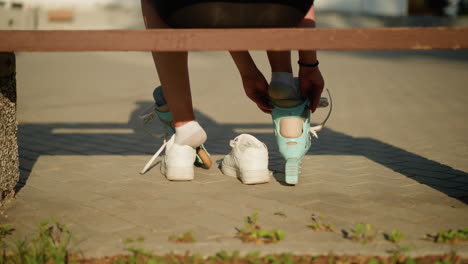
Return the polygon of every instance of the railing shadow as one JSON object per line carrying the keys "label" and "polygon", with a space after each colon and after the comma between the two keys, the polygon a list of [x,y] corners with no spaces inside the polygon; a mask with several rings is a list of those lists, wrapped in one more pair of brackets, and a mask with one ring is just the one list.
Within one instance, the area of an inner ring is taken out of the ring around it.
{"label": "railing shadow", "polygon": [[[20,156],[20,178],[16,189],[18,193],[26,183],[35,164],[41,155],[148,155],[152,155],[161,142],[148,136],[139,128],[138,115],[152,103],[148,101],[136,102],[137,108],[131,113],[128,124],[118,123],[55,123],[41,124],[23,123],[19,125],[18,136]],[[407,151],[403,149],[372,138],[364,138],[354,137],[326,128],[320,134],[320,140],[315,143],[307,155],[356,155],[363,156],[383,166],[442,192],[463,202],[468,204],[468,185],[452,180],[453,178],[468,177],[467,173]],[[248,123],[240,124],[218,123],[197,110],[196,115],[200,123],[202,123],[210,138],[205,145],[211,154],[223,155],[229,152],[230,148],[227,142],[239,134],[235,131],[247,130],[253,135],[268,145],[271,150],[276,150],[274,135],[266,131],[272,130],[272,124],[254,124]],[[270,158],[276,165],[270,166],[277,181],[281,182],[284,175],[284,169],[280,162],[281,158],[278,151],[270,151]],[[113,133],[123,129],[130,133]],[[104,132],[88,133],[96,129]],[[446,187],[456,185],[455,189]],[[79,133],[87,130],[87,133]]]}

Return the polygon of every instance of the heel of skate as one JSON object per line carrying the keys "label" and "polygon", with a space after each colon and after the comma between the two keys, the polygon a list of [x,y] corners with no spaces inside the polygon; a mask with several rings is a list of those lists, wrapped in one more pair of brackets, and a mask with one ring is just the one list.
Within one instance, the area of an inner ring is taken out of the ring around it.
{"label": "heel of skate", "polygon": [[287,184],[294,185],[298,183],[298,180],[301,173],[301,166],[302,160],[300,159],[295,158],[291,158],[286,160],[285,169],[285,181]]}

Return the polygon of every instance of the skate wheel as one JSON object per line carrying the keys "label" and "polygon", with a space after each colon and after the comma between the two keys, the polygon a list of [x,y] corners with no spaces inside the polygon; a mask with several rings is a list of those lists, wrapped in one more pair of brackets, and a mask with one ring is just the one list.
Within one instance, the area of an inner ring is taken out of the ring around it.
{"label": "skate wheel", "polygon": [[197,154],[200,159],[201,159],[201,163],[199,164],[198,165],[203,168],[208,169],[210,169],[212,165],[212,161],[210,156],[208,154],[204,149],[199,147],[198,149],[197,147]]}
{"label": "skate wheel", "polygon": [[285,182],[288,184],[294,185],[298,183],[298,179],[300,174],[300,161],[297,159],[289,159],[286,161],[285,170]]}

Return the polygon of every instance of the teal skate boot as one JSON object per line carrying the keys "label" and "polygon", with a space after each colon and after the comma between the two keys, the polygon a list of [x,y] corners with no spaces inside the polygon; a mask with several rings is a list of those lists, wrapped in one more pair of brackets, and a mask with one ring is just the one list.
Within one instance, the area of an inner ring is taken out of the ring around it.
{"label": "teal skate boot", "polygon": [[[303,102],[303,103],[297,106],[284,108],[273,104],[272,116],[275,128],[275,135],[279,150],[281,154],[286,160],[285,171],[285,181],[289,184],[297,184],[300,173],[301,162],[303,157],[309,149],[311,145],[311,137],[309,133],[310,129],[310,112],[308,108],[309,104],[308,100]],[[298,118],[302,119],[302,134],[298,137],[292,138],[283,136],[281,132],[281,124],[283,119]]]}
{"label": "teal skate boot", "polygon": [[[269,89],[270,101],[273,107],[272,113],[272,117],[275,128],[275,135],[279,151],[286,161],[285,168],[285,183],[293,185],[297,184],[301,171],[301,165],[303,157],[311,147],[311,140],[312,136],[318,138],[317,132],[321,130],[331,114],[331,99],[329,91],[327,90],[330,100],[330,104],[327,98],[321,98],[318,107],[327,107],[330,105],[329,112],[324,122],[317,126],[310,127],[310,118],[309,101],[301,98],[296,89],[296,95],[290,87],[271,83]],[[287,135],[287,130],[283,127],[281,127],[293,124],[296,132],[292,135]],[[302,132],[297,132],[300,128],[302,128]]]}
{"label": "teal skate boot", "polygon": [[[155,104],[147,109],[139,116],[142,128],[150,135],[156,138],[164,138],[164,143],[148,162],[140,173],[143,174],[148,170],[156,159],[164,149],[168,141],[175,135],[175,130],[172,115],[166,103],[161,86],[157,86],[153,92],[153,96]],[[212,161],[210,156],[203,144],[196,149],[196,159],[194,165],[201,168],[209,169],[212,165]],[[146,125],[156,119],[156,118],[160,120],[166,132],[165,135],[156,134],[146,128]]]}

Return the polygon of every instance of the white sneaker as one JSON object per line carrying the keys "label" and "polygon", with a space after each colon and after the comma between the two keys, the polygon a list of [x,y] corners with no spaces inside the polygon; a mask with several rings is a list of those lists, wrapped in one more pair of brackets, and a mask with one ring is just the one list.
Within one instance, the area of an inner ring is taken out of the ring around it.
{"label": "white sneaker", "polygon": [[167,142],[166,149],[166,153],[162,161],[161,168],[161,173],[166,176],[167,179],[171,181],[190,181],[194,179],[194,169],[193,165],[196,158],[196,150],[188,145],[180,145],[174,142],[176,136],[172,136],[170,140]]}
{"label": "white sneaker", "polygon": [[270,173],[268,169],[268,151],[266,145],[251,135],[247,134],[242,134],[229,142],[233,150],[229,154],[225,156],[221,164],[221,170],[226,176],[237,177],[245,184],[255,184],[266,183],[270,181]]}

